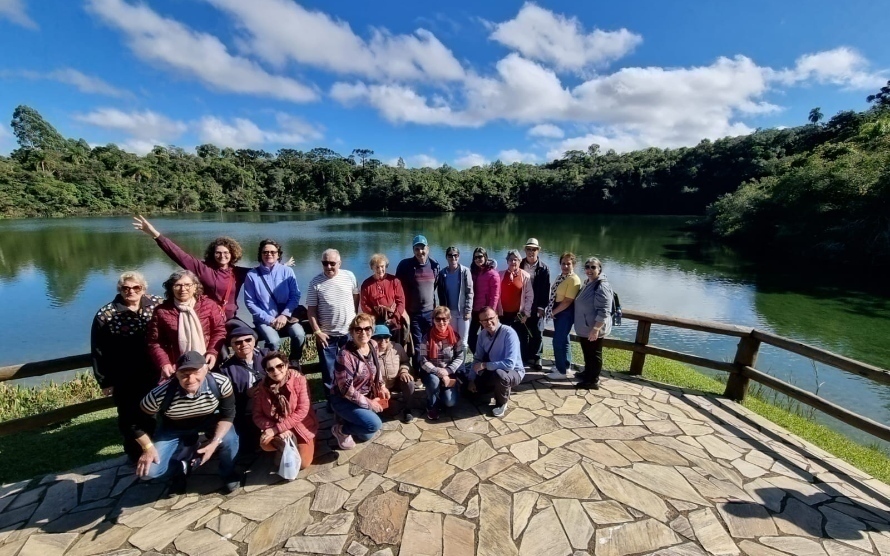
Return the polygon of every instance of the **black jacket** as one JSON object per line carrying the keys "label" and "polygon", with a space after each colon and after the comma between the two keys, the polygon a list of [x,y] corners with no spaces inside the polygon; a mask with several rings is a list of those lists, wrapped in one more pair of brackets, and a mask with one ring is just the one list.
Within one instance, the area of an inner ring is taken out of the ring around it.
{"label": "black jacket", "polygon": [[545,309],[549,302],[550,288],[550,271],[547,265],[539,257],[536,264],[532,267],[529,267],[525,259],[521,262],[521,268],[529,272],[532,280],[532,285],[534,293],[534,300],[533,305],[535,309]]}

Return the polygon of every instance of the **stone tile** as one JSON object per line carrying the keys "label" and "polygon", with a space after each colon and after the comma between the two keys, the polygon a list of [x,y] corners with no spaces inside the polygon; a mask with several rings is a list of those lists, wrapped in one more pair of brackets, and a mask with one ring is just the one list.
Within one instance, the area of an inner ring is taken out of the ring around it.
{"label": "stone tile", "polygon": [[513,495],[512,520],[512,539],[517,539],[524,530],[526,526],[539,497],[538,493],[527,492],[518,492]]}
{"label": "stone tile", "polygon": [[669,527],[677,533],[690,540],[696,540],[695,534],[687,517],[680,515],[669,523]]}
{"label": "stone tile", "polygon": [[710,456],[702,449],[684,442],[678,438],[672,437],[652,435],[646,438],[646,441],[650,443],[674,450],[682,454],[684,453],[699,457],[708,459]]}
{"label": "stone tile", "polygon": [[529,436],[524,432],[520,430],[520,431],[513,432],[500,436],[492,438],[491,442],[494,449],[498,450],[503,447],[509,447],[515,444],[520,443],[529,439]]}
{"label": "stone tile", "polygon": [[285,546],[289,552],[294,552],[311,554],[337,555],[341,554],[348,538],[348,535],[330,535],[326,536],[298,536],[292,537],[286,542]]}
{"label": "stone tile", "polygon": [[400,430],[407,440],[419,440],[422,436],[422,431],[413,423],[403,423]]}
{"label": "stone tile", "polygon": [[7,505],[9,510],[13,510],[28,506],[35,503],[39,502],[49,486],[42,485],[28,490],[21,491],[18,495],[11,498],[11,502]]}
{"label": "stone tile", "polygon": [[817,510],[795,498],[789,498],[785,506],[784,511],[774,516],[774,520],[779,530],[785,534],[795,536],[806,536],[820,538],[823,536],[822,522],[823,518],[822,514]]}
{"label": "stone tile", "polygon": [[3,513],[0,513],[0,530],[5,529],[11,525],[27,521],[38,507],[38,503],[35,502],[27,506],[13,510],[9,510]]}
{"label": "stone tile", "polygon": [[228,500],[221,505],[221,509],[236,513],[254,521],[261,521],[268,518],[281,509],[293,503],[315,490],[315,486],[303,479],[298,479],[291,482],[236,496]]}
{"label": "stone tile", "polygon": [[661,521],[667,521],[671,511],[660,497],[641,487],[608,471],[598,469],[591,465],[585,463],[584,468],[590,476],[598,489],[605,495],[623,504],[637,509],[644,513]]}
{"label": "stone tile", "polygon": [[509,410],[502,420],[506,423],[513,423],[519,425],[527,424],[539,417],[527,410],[519,407]]}
{"label": "stone tile", "polygon": [[442,515],[438,514],[416,511],[409,511],[406,519],[405,532],[399,551],[399,556],[442,556],[443,552],[442,531]]}
{"label": "stone tile", "polygon": [[365,478],[365,474],[359,474],[350,477],[341,481],[336,482],[335,484],[343,489],[351,492],[357,488]]}
{"label": "stone tile", "polygon": [[372,553],[371,556],[393,556],[393,554],[392,549],[388,548]]}
{"label": "stone tile", "polygon": [[751,556],[787,556],[786,554],[748,540],[744,540],[739,543],[739,546],[746,555]]}
{"label": "stone tile", "polygon": [[380,488],[385,492],[391,490],[397,486],[397,483],[388,479],[381,483]]}
{"label": "stone tile", "polygon": [[665,496],[701,505],[707,505],[708,501],[701,497],[677,470],[672,467],[643,463],[635,463],[632,468],[617,468],[612,471],[625,478],[630,480],[647,489]]}
{"label": "stone tile", "polygon": [[442,441],[447,440],[451,438],[449,434],[447,429],[429,429],[423,431],[420,440],[422,442],[427,442]]}
{"label": "stone tile", "polygon": [[351,494],[333,483],[320,484],[316,492],[310,510],[329,514],[334,513],[340,510]]}
{"label": "stone tile", "polygon": [[113,551],[121,547],[125,543],[132,532],[131,528],[121,525],[113,525],[107,522],[96,529],[87,532],[82,536],[77,541],[66,554],[70,556],[90,556]]}
{"label": "stone tile", "polygon": [[812,484],[782,476],[776,477],[768,477],[763,479],[775,487],[782,489],[807,504],[814,505],[829,499],[829,495]]}
{"label": "stone tile", "polygon": [[588,410],[584,412],[584,415],[590,419],[597,427],[609,427],[623,424],[622,423],[621,419],[617,413],[605,405],[603,404],[593,404]]}
{"label": "stone tile", "polygon": [[551,478],[574,466],[580,461],[581,457],[579,454],[570,451],[563,448],[558,448],[547,454],[547,455],[531,464],[531,468],[540,475],[546,479]]}
{"label": "stone tile", "polygon": [[668,436],[673,436],[682,435],[683,431],[675,424],[669,420],[659,420],[657,421],[650,421],[645,423],[645,426],[654,434]]}
{"label": "stone tile", "polygon": [[563,401],[549,386],[541,384],[539,388],[536,384],[536,392],[539,398],[543,403],[548,404],[554,407],[559,407],[562,405]]}
{"label": "stone tile", "polygon": [[707,556],[705,552],[692,542],[678,545],[651,553],[650,556]]}
{"label": "stone tile", "polygon": [[543,478],[534,472],[524,466],[518,465],[513,465],[505,471],[493,475],[489,480],[512,493],[525,489],[543,482]]}
{"label": "stone tile", "polygon": [[511,400],[515,402],[518,406],[531,411],[539,410],[544,408],[544,404],[536,394],[532,393],[525,393],[517,394],[515,393],[511,395]]}
{"label": "stone tile", "polygon": [[427,490],[422,490],[410,503],[410,507],[417,511],[456,515],[462,515],[465,510],[464,506],[458,504],[453,501],[433,493]]}
{"label": "stone tile", "polygon": [[135,482],[136,482],[137,478],[135,475],[131,474],[119,478],[116,483],[114,487],[111,491],[109,495],[111,497],[116,497],[121,494]]}
{"label": "stone tile", "polygon": [[39,534],[31,535],[25,542],[19,552],[19,556],[62,556],[68,548],[77,539],[78,533],[64,533],[62,534]]}
{"label": "stone tile", "polygon": [[640,462],[645,461],[622,441],[616,440],[606,440],[605,443],[614,450],[628,460],[632,462]]}
{"label": "stone tile", "polygon": [[538,440],[549,448],[553,449],[562,446],[567,443],[578,439],[579,437],[570,430],[562,429],[538,437]]}
{"label": "stone tile", "polygon": [[132,535],[129,539],[129,543],[144,551],[151,550],[162,550],[199,518],[219,506],[223,499],[213,497],[202,500],[188,507],[179,510],[167,512]]}
{"label": "stone tile", "polygon": [[348,534],[351,529],[355,516],[353,513],[349,512],[342,513],[325,516],[321,522],[310,524],[303,532],[304,535],[318,536],[319,535],[343,535]]}
{"label": "stone tile", "polygon": [[383,483],[384,479],[383,477],[374,473],[369,473],[368,475],[356,489],[352,492],[347,500],[343,505],[344,509],[348,511],[352,511],[372,492]]}
{"label": "stone tile", "polygon": [[698,505],[683,501],[671,499],[667,501],[679,512],[682,512],[697,509]]}
{"label": "stone tile", "polygon": [[872,552],[864,552],[832,540],[826,540],[823,544],[825,549],[830,556],[864,556]]}
{"label": "stone tile", "polygon": [[714,433],[714,429],[709,426],[704,424],[694,424],[681,422],[677,425],[683,430],[684,434],[691,436],[700,436],[712,434]]}
{"label": "stone tile", "polygon": [[596,556],[621,556],[652,551],[681,543],[682,539],[668,527],[653,519],[646,520],[613,526],[599,528],[596,532]]}
{"label": "stone tile", "polygon": [[217,515],[213,517],[206,522],[205,527],[216,532],[220,535],[227,538],[234,538],[244,527],[247,522],[239,515],[231,513],[221,513],[217,512]]}
{"label": "stone tile", "polygon": [[594,523],[598,525],[607,525],[628,522],[634,519],[619,503],[612,500],[605,500],[593,502],[582,502],[582,506]]}
{"label": "stone tile", "polygon": [[543,483],[530,487],[530,490],[547,495],[581,499],[599,499],[596,489],[580,466],[576,465],[560,475]]}
{"label": "stone tile", "polygon": [[890,513],[875,507],[870,507],[868,511],[861,507],[840,503],[830,503],[825,505],[850,516],[864,520],[876,522],[890,523]]}
{"label": "stone tile", "polygon": [[526,441],[517,443],[510,446],[510,451],[519,462],[524,463],[535,461],[539,458],[539,441],[536,437]]}
{"label": "stone tile", "polygon": [[521,430],[528,434],[531,437],[537,437],[560,429],[561,427],[553,419],[546,417],[537,417],[536,419],[526,424],[520,426]]}
{"label": "stone tile", "polygon": [[890,555],[890,537],[884,535],[870,530],[869,535],[872,541],[877,549],[878,553],[882,556],[886,556]]}
{"label": "stone tile", "polygon": [[379,544],[398,544],[401,538],[409,503],[408,497],[402,496],[392,491],[365,500],[358,508],[358,512],[361,517],[359,525],[360,531]]}
{"label": "stone tile", "polygon": [[393,450],[397,451],[402,448],[402,446],[407,439],[400,431],[395,430],[393,431],[386,431],[381,434],[375,439],[374,438],[373,443],[385,446]]}
{"label": "stone tile", "polygon": [[775,462],[774,458],[765,453],[755,449],[753,449],[744,456],[744,460],[763,469],[770,469]]}
{"label": "stone tile", "polygon": [[618,409],[621,420],[623,426],[642,426],[643,422],[638,419],[635,414],[628,409],[623,407]]}
{"label": "stone tile", "polygon": [[[248,547],[248,556],[256,556],[284,543],[287,539],[301,532],[314,521],[309,511],[310,507],[310,499],[306,497],[291,505],[280,510],[270,518],[262,521],[252,533],[247,543]],[[326,484],[319,488],[319,494],[324,487],[333,486],[334,485]]]}
{"label": "stone tile", "polygon": [[587,516],[579,500],[557,498],[553,498],[552,502],[560,521],[573,548],[580,549],[586,549],[591,538],[594,532],[594,528]]}
{"label": "stone tile", "polygon": [[757,538],[763,536],[776,536],[778,532],[768,511],[761,505],[754,503],[720,503],[715,506],[728,529],[731,536],[735,538]]}
{"label": "stone tile", "polygon": [[94,527],[105,520],[106,516],[109,512],[111,508],[105,507],[74,513],[69,513],[58,518],[48,524],[41,526],[42,531],[48,533],[66,533],[70,532],[77,533],[83,532]]}
{"label": "stone tile", "polygon": [[497,454],[489,445],[485,440],[480,439],[464,448],[461,452],[449,459],[448,463],[464,470],[474,467]]}
{"label": "stone tile", "polygon": [[510,512],[511,502],[510,495],[494,485],[480,484],[479,489],[481,500],[479,538],[477,552],[477,556],[518,556],[518,551],[511,538],[511,517]]}
{"label": "stone tile", "polygon": [[32,515],[28,523],[29,526],[46,524],[66,513],[78,505],[78,488],[76,482],[69,480],[64,480],[51,485],[46,491],[42,501]]}
{"label": "stone tile", "polygon": [[466,513],[465,511],[464,516],[470,519],[475,519],[479,517],[480,513],[480,496],[477,494],[472,497],[468,503]]}
{"label": "stone tile", "polygon": [[416,494],[420,492],[419,488],[405,483],[399,484],[399,492],[409,494]]}
{"label": "stone tile", "polygon": [[511,466],[517,462],[516,458],[508,454],[499,454],[494,457],[473,468],[472,471],[477,474],[481,480],[486,480]]}
{"label": "stone tile", "polygon": [[[334,466],[316,471],[314,466],[310,467],[305,474],[303,478],[314,484],[334,483],[351,477],[350,469],[349,465],[343,464],[338,460]],[[363,447],[351,459],[358,457],[375,444],[372,443],[357,444]],[[351,454],[354,451],[346,452]]]}
{"label": "stone tile", "polygon": [[741,553],[727,532],[720,523],[716,516],[710,508],[706,508],[689,513],[688,518],[698,540],[701,545],[709,554],[720,555],[737,555]]}
{"label": "stone tile", "polygon": [[555,510],[551,507],[536,514],[530,521],[523,537],[519,552],[520,556],[569,556],[572,552],[572,548],[561,526]]}
{"label": "stone tile", "polygon": [[813,540],[800,537],[764,537],[758,540],[763,544],[771,548],[796,556],[827,556],[819,543]]}
{"label": "stone tile", "polygon": [[150,507],[146,508],[143,508],[135,512],[121,516],[117,520],[117,522],[132,528],[141,528],[163,515],[166,512]]}
{"label": "stone tile", "polygon": [[174,544],[177,550],[190,556],[237,556],[238,552],[235,545],[220,537],[215,533],[207,529],[203,529],[198,531],[184,531],[175,539]]}
{"label": "stone tile", "polygon": [[82,489],[80,499],[81,503],[98,500],[107,497],[113,487],[117,477],[116,472],[116,468],[111,468],[92,476],[82,484]]}
{"label": "stone tile", "polygon": [[716,435],[705,435],[697,438],[698,441],[706,451],[714,457],[729,460],[734,460],[742,457],[744,455],[735,449],[728,443]]}
{"label": "stone tile", "polygon": [[558,415],[554,417],[561,428],[571,430],[581,428],[588,428],[597,426],[584,415],[580,414],[581,415]]}
{"label": "stone tile", "polygon": [[661,446],[642,440],[626,440],[625,444],[646,461],[662,465],[688,465],[688,460],[675,450]]}
{"label": "stone tile", "polygon": [[767,471],[743,459],[738,459],[731,462],[731,465],[738,470],[741,475],[749,479],[753,479],[767,474]]}
{"label": "stone tile", "polygon": [[115,504],[116,500],[108,498],[98,500],[79,505],[70,511],[69,513],[74,513],[81,512],[98,508],[109,508]]}
{"label": "stone tile", "polygon": [[355,457],[351,459],[351,463],[368,471],[380,474],[385,473],[390,460],[393,454],[393,450],[382,445],[378,444],[372,444]]}
{"label": "stone tile", "polygon": [[598,442],[593,440],[585,439],[566,446],[566,448],[583,456],[609,467],[625,466],[630,465],[630,461],[603,442]]}
{"label": "stone tile", "polygon": [[551,499],[545,496],[540,496],[537,501],[535,505],[535,510],[540,510],[551,507],[552,505]]}
{"label": "stone tile", "polygon": [[427,443],[422,442],[397,453],[391,458],[386,477],[401,482],[405,482],[433,490],[439,490],[445,480],[454,474],[455,468],[444,462],[459,452],[457,446],[449,445],[438,442]]}
{"label": "stone tile", "polygon": [[357,542],[353,541],[347,548],[347,553],[353,556],[365,556],[369,553],[369,549]]}
{"label": "stone tile", "polygon": [[553,410],[553,415],[574,415],[579,414],[586,404],[586,399],[582,397],[568,397],[563,402],[561,406]]}
{"label": "stone tile", "polygon": [[246,521],[244,527],[237,533],[232,537],[232,541],[242,543],[247,541],[247,540],[256,528],[258,524],[254,522],[250,521]]}
{"label": "stone tile", "polygon": [[467,471],[463,471],[456,474],[451,481],[442,491],[443,494],[458,503],[463,503],[472,488],[478,484],[479,480],[477,476]]}
{"label": "stone tile", "polygon": [[867,528],[864,523],[854,518],[843,513],[828,507],[823,506],[818,509],[826,517],[825,530],[828,536],[834,539],[864,551],[871,552],[871,545],[867,533]]}
{"label": "stone tile", "polygon": [[475,550],[475,525],[469,522],[453,516],[447,515],[444,520],[443,533],[443,556],[466,556],[474,554]]}
{"label": "stone tile", "polygon": [[[196,493],[190,493],[180,497],[174,504],[164,509],[177,510],[181,509],[194,503],[200,500],[200,496]],[[157,504],[156,504],[154,508],[163,508]]]}

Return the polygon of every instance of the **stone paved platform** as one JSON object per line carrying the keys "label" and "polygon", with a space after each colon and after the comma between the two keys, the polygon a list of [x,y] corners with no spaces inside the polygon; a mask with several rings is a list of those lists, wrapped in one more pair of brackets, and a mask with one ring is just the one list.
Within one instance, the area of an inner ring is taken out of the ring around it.
{"label": "stone paved platform", "polygon": [[[620,556],[628,554],[780,556],[890,554],[890,503],[887,486],[726,400],[702,396],[624,376],[606,378],[600,391],[575,391],[568,383],[553,384],[531,372],[502,419],[492,419],[465,402],[437,422],[387,423],[378,438],[349,452],[332,451],[327,427],[319,445],[320,462],[291,483],[278,482],[270,457],[259,458],[248,471],[244,488],[227,497],[219,493],[219,481],[210,468],[190,479],[189,494],[167,498],[162,485],[135,482],[132,468],[118,458],[71,472],[0,487],[0,556],[182,553],[189,556],[282,554],[419,555],[574,555]],[[330,426],[330,416],[319,410],[321,421]]]}

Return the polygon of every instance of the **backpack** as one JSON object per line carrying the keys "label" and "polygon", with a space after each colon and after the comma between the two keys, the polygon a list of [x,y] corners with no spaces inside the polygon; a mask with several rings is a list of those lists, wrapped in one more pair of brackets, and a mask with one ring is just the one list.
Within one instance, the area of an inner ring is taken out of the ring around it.
{"label": "backpack", "polygon": [[[165,395],[156,415],[159,425],[163,422],[164,415],[171,405],[174,400],[176,393],[182,389],[177,379],[174,375],[168,380],[172,381],[170,385],[165,392]],[[222,401],[222,396],[217,382],[212,376],[213,373],[208,372],[205,378],[211,392],[218,401]]]}
{"label": "backpack", "polygon": [[[622,321],[622,317],[623,315],[619,297],[617,293],[613,290],[613,302],[612,309],[610,314],[612,318],[612,322],[613,326],[620,326]],[[595,287],[595,292],[597,288],[598,289],[602,281],[598,280]]]}

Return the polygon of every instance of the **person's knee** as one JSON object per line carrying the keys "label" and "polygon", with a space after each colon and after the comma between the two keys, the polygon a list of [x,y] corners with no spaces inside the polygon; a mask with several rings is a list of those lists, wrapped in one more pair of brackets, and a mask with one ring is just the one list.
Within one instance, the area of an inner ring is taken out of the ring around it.
{"label": "person's knee", "polygon": [[449,408],[455,406],[457,402],[457,396],[455,393],[451,393],[443,397],[443,402],[445,406]]}

